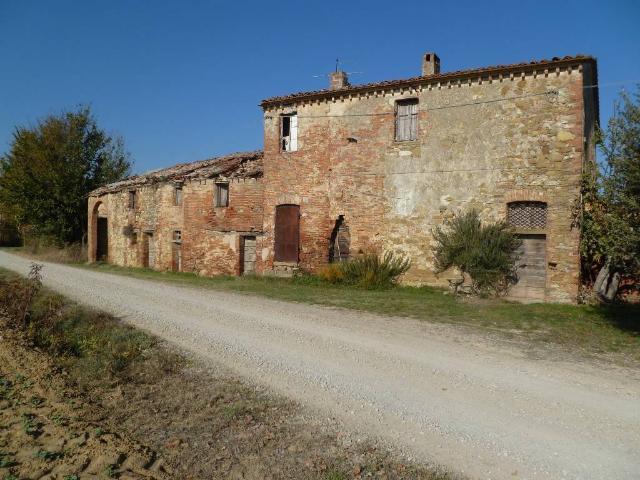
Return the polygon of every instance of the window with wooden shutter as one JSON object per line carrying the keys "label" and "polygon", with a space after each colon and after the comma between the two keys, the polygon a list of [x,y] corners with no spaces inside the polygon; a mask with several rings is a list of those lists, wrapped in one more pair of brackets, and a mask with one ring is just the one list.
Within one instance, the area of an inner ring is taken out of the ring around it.
{"label": "window with wooden shutter", "polygon": [[227,207],[229,203],[229,183],[215,183],[215,207]]}
{"label": "window with wooden shutter", "polygon": [[136,205],[136,191],[134,190],[130,191],[129,192],[129,198],[128,205],[129,209],[135,209]]}
{"label": "window with wooden shutter", "polygon": [[281,116],[281,151],[297,151],[298,127],[298,123],[297,114],[294,113]]}
{"label": "window with wooden shutter", "polygon": [[416,99],[399,100],[396,105],[395,137],[396,141],[411,141],[417,139],[418,113],[418,100]]}
{"label": "window with wooden shutter", "polygon": [[174,205],[178,206],[182,205],[183,193],[183,191],[181,186],[176,186],[174,190]]}

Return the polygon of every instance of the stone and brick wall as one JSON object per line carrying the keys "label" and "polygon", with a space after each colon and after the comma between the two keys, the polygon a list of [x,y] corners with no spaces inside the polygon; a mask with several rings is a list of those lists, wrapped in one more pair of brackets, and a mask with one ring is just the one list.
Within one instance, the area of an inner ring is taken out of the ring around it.
{"label": "stone and brick wall", "polygon": [[[545,298],[550,301],[575,302],[579,284],[579,231],[574,225],[574,207],[580,200],[580,185],[583,162],[593,157],[591,133],[597,113],[593,89],[583,89],[584,80],[590,85],[595,78],[578,63],[569,67],[490,78],[470,78],[466,82],[432,83],[404,88],[381,88],[377,91],[353,93],[337,92],[333,97],[292,99],[265,105],[264,168],[264,235],[258,269],[265,272],[273,270],[274,209],[277,204],[290,203],[301,205],[300,267],[314,271],[327,262],[331,231],[339,215],[343,215],[351,235],[351,251],[355,253],[373,249],[394,251],[410,256],[413,265],[403,281],[410,283],[445,284],[450,273],[433,274],[432,230],[452,214],[475,207],[486,221],[505,219],[507,202],[515,200],[543,200],[548,203],[547,250],[548,271]],[[395,101],[411,98],[420,100],[417,141],[395,142],[394,121]],[[280,116],[294,112],[298,114],[298,152],[281,152],[279,143]]]}
{"label": "stone and brick wall", "polygon": [[[170,270],[174,268],[174,231],[181,231],[180,247],[182,254],[181,270],[207,275],[239,273],[239,253],[240,237],[246,234],[259,235],[262,223],[262,184],[260,178],[253,177],[243,178],[216,177],[188,179],[179,183],[169,182],[155,183],[89,197],[89,249],[90,261],[95,261],[97,215],[106,216],[108,220],[108,262],[123,266],[143,266],[146,253],[144,237],[149,234],[148,240],[155,251],[155,270]],[[229,204],[226,208],[214,206],[215,186],[216,182],[229,182]],[[183,198],[182,205],[175,205],[174,192],[176,185],[181,185]],[[129,208],[129,190],[136,190],[136,205],[134,209]]]}
{"label": "stone and brick wall", "polygon": [[[152,232],[158,270],[173,268],[173,231],[181,230],[182,270],[207,275],[240,273],[242,235],[256,236],[256,272],[266,274],[301,269],[316,271],[329,260],[331,234],[339,218],[348,229],[351,255],[372,251],[393,251],[409,256],[413,266],[403,279],[404,283],[445,285],[453,272],[433,273],[433,229],[455,214],[475,207],[486,221],[505,220],[509,201],[535,201],[547,203],[546,247],[544,300],[562,302],[575,302],[580,282],[579,234],[574,215],[580,203],[580,182],[585,162],[595,160],[594,134],[598,116],[595,61],[587,56],[440,75],[436,63],[427,77],[351,87],[345,77],[330,90],[264,100],[264,153],[252,152],[178,166],[154,174],[159,181],[130,181],[138,192],[136,209],[128,209],[128,187],[116,185],[97,191],[89,200],[89,260],[95,260],[97,216],[109,218],[109,261],[119,265],[141,266],[145,261],[144,235]],[[288,204],[300,206],[299,262],[290,264],[274,262],[275,207]],[[395,141],[395,102],[405,99],[418,99],[417,140]],[[297,151],[282,151],[280,135],[283,115],[297,114]],[[229,180],[229,207],[214,207],[215,182]],[[174,206],[174,179],[179,172],[192,172],[182,178],[183,205]]]}

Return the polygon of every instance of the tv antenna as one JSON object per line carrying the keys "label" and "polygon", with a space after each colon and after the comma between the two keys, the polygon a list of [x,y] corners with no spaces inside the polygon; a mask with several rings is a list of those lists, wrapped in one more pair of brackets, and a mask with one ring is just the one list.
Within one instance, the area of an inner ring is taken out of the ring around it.
{"label": "tv antenna", "polygon": [[[336,72],[336,73],[340,71],[340,66],[341,62],[338,56],[335,60],[335,68],[334,72]],[[329,77],[331,75],[329,74],[321,74],[317,75],[313,75],[313,78]],[[348,75],[359,74],[363,74],[364,72],[359,71],[355,71],[353,72],[344,72]]]}

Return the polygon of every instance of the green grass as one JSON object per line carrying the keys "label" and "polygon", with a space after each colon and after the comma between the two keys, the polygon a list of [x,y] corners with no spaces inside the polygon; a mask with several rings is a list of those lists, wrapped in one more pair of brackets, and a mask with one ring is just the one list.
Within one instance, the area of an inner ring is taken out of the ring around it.
{"label": "green grass", "polygon": [[[139,278],[210,289],[262,296],[280,300],[307,303],[365,311],[384,315],[409,317],[430,322],[464,325],[477,329],[500,333],[505,336],[562,345],[583,354],[612,354],[624,363],[640,364],[640,305],[581,305],[535,304],[525,305],[499,300],[467,300],[455,298],[442,289],[430,287],[411,287],[401,286],[391,289],[367,290],[356,287],[330,284],[312,276],[303,276],[291,279],[255,276],[243,277],[226,276],[204,277],[191,273],[158,272],[150,269],[121,267],[100,263],[90,264],[73,264],[74,267]],[[25,253],[22,249],[6,248],[8,252]]]}
{"label": "green grass", "polygon": [[[42,287],[29,306],[29,323],[24,333],[33,344],[52,355],[58,365],[71,371],[79,387],[86,387],[112,382],[125,375],[128,367],[152,349],[156,342],[154,337],[121,322],[117,319],[105,313],[81,306],[58,294]],[[2,300],[10,298],[13,290],[16,296],[20,294],[19,284],[24,284],[28,280],[0,267],[0,288],[7,291],[0,296],[0,310],[2,306]],[[34,415],[25,415],[23,417],[23,425],[26,433],[36,435],[40,432]],[[39,408],[44,400],[34,396],[29,402],[32,407]],[[0,396],[6,396],[8,388],[3,380],[0,384]]]}
{"label": "green grass", "polygon": [[352,287],[331,285],[311,276],[303,276],[289,279],[257,276],[247,277],[220,276],[214,277],[203,277],[190,273],[159,272],[148,269],[120,267],[106,264],[85,264],[81,268],[133,277],[245,294],[259,295],[276,299],[352,309],[393,316],[404,316],[437,323],[460,324],[518,337],[564,345],[588,354],[614,352],[635,363],[640,362],[640,305],[592,305],[531,304],[527,305],[499,300],[466,300],[453,297],[442,289],[430,287],[408,287],[402,286],[391,289],[369,290]]}

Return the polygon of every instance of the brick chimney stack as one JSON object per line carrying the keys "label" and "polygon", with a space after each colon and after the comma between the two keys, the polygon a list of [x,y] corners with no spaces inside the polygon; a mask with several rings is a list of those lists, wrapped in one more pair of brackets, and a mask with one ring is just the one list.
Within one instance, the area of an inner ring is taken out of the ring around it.
{"label": "brick chimney stack", "polygon": [[436,54],[432,52],[428,52],[423,55],[422,66],[422,76],[427,76],[436,75],[440,73],[440,59]]}
{"label": "brick chimney stack", "polygon": [[350,86],[348,79],[347,73],[343,71],[335,71],[330,74],[330,90],[335,90]]}

